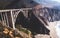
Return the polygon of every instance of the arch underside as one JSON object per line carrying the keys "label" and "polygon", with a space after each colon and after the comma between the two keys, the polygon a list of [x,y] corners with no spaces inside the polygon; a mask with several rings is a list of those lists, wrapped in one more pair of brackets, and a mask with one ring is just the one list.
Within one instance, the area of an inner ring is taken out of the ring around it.
{"label": "arch underside", "polygon": [[[27,14],[28,14],[27,19],[26,16],[24,16],[23,12],[20,12],[17,17],[16,20],[16,21],[15,25],[17,25],[15,26],[20,25],[25,28],[26,28],[32,32],[34,34],[49,34],[50,30],[49,32],[49,29],[46,28],[42,22],[38,20],[31,10],[29,10]],[[19,27],[20,26],[18,26],[18,27]]]}

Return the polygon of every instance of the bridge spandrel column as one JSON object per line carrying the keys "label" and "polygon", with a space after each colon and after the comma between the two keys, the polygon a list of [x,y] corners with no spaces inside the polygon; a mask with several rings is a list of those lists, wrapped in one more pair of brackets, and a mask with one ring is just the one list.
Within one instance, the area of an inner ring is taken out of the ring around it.
{"label": "bridge spandrel column", "polygon": [[14,30],[15,28],[14,18],[13,15],[13,11],[11,9],[11,14],[12,24]]}

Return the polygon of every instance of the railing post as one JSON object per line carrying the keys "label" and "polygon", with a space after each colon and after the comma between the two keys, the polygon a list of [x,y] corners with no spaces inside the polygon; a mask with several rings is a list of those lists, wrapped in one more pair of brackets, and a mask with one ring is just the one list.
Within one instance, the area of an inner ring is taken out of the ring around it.
{"label": "railing post", "polygon": [[15,29],[15,25],[13,15],[13,13],[11,9],[11,15],[12,21],[13,29]]}
{"label": "railing post", "polygon": [[4,26],[4,18],[3,20],[4,17],[2,12],[1,11],[2,22]]}
{"label": "railing post", "polygon": [[6,19],[6,26],[7,24],[9,28],[9,26],[8,17],[6,12],[5,11]]}

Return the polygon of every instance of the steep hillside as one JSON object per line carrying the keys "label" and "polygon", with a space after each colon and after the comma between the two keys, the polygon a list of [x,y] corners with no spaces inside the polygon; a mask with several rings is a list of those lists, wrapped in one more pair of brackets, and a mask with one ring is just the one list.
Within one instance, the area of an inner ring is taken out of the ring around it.
{"label": "steep hillside", "polygon": [[[28,30],[25,30],[21,28],[20,32],[18,29],[16,29],[15,30],[11,28],[4,25],[2,25],[2,23],[0,23],[0,38],[33,38],[31,37],[31,33],[30,32],[28,33]],[[27,31],[27,32],[26,31]],[[28,34],[27,33],[28,33]]]}

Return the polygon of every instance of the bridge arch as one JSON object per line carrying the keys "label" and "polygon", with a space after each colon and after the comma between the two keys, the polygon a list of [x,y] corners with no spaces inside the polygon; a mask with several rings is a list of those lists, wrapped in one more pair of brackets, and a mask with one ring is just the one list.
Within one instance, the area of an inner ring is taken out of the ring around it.
{"label": "bridge arch", "polygon": [[[33,13],[32,10],[30,10],[27,12],[28,16],[26,16],[26,13],[24,16],[23,12],[20,12],[17,16],[15,24],[15,26],[19,25],[19,26],[15,28],[20,28],[20,26],[21,26],[28,29],[34,33],[32,34],[39,34],[37,33],[42,34],[49,34],[49,30],[44,26],[45,25],[41,23],[36,17]],[[30,13],[31,16],[29,16]],[[26,17],[27,17],[27,18],[26,19]],[[38,30],[39,29],[41,30]],[[42,29],[43,29],[43,30],[42,31]],[[44,31],[44,32],[43,33],[43,31]]]}

